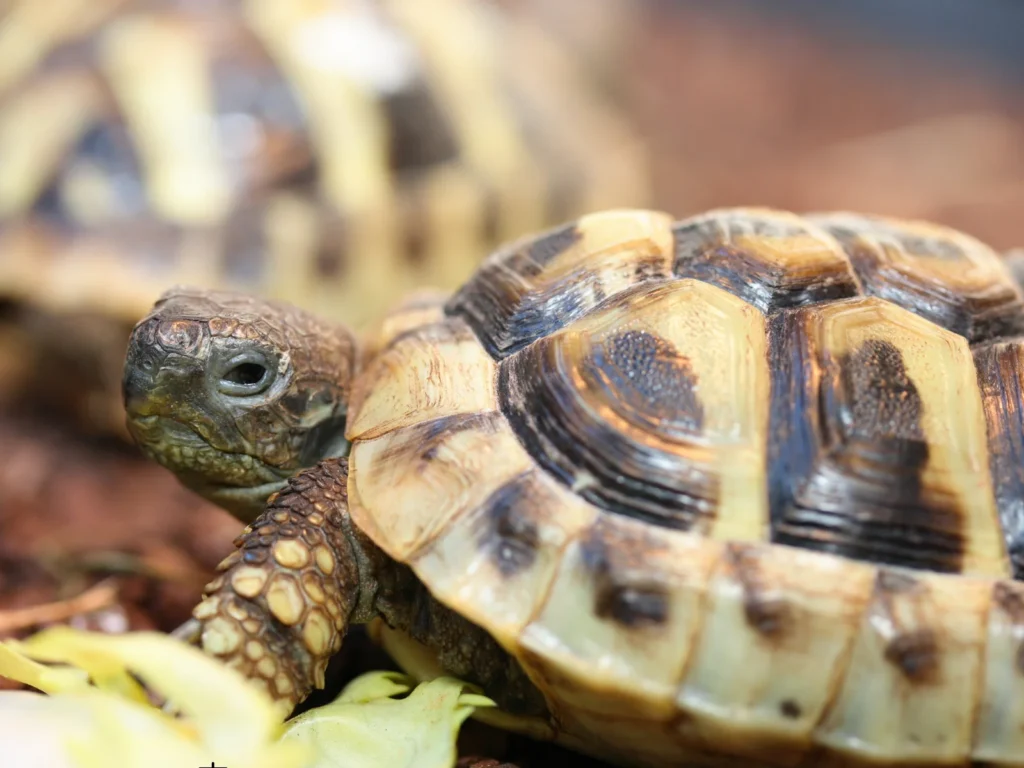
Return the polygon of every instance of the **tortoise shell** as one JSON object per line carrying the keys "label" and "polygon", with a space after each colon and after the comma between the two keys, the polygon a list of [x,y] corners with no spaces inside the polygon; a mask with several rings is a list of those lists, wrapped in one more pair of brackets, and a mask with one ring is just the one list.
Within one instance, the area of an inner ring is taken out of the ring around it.
{"label": "tortoise shell", "polygon": [[58,308],[118,312],[134,323],[168,285],[177,282],[236,289],[289,300],[347,322],[364,322],[381,306],[422,281],[452,288],[465,280],[492,245],[599,206],[642,204],[647,192],[638,145],[625,120],[582,74],[577,61],[529,18],[461,0],[340,4],[323,0],[251,0],[208,3],[129,0],[66,1],[63,9],[25,0],[6,8],[0,46],[0,294]]}
{"label": "tortoise shell", "polygon": [[679,221],[657,212],[617,211],[593,215],[497,252],[445,303],[407,305],[385,323],[379,353],[355,382],[348,421],[351,518],[390,556],[410,566],[438,600],[487,630],[520,664],[546,698],[557,737],[585,751],[638,765],[708,764],[725,755],[749,765],[899,764],[1024,765],[1024,465],[1024,306],[1021,289],[995,252],[968,235],[932,224],[850,214],[798,215],[767,209],[730,209]]}
{"label": "tortoise shell", "polygon": [[582,71],[578,59],[528,18],[472,0],[435,0],[338,3],[325,0],[253,0],[201,3],[178,0],[64,0],[63,6],[20,0],[4,10],[0,41],[0,321],[13,306],[17,323],[0,323],[0,357],[19,362],[0,370],[0,400],[26,400],[85,428],[122,432],[123,412],[117,392],[127,333],[169,284],[181,283],[232,289],[288,301],[351,325],[368,323],[413,285],[458,286],[496,244],[597,207],[645,204],[647,193],[642,150],[626,119]]}

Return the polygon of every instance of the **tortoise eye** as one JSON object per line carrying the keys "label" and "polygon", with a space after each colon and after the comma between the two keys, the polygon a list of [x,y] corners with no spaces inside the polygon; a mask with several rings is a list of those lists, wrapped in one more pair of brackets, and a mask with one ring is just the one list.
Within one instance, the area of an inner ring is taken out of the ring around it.
{"label": "tortoise eye", "polygon": [[268,388],[273,378],[268,367],[262,359],[258,359],[253,355],[247,355],[232,360],[219,378],[218,387],[222,393],[236,397],[245,397],[260,394]]}

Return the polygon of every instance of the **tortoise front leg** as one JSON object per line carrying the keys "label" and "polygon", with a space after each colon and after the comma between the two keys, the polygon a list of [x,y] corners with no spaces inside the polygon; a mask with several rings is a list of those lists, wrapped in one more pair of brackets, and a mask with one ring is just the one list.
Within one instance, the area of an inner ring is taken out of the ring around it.
{"label": "tortoise front leg", "polygon": [[[373,577],[360,578],[370,563],[363,550],[366,540],[352,527],[348,512],[347,487],[348,459],[329,459],[291,479],[285,489],[269,499],[267,508],[234,542],[237,549],[217,566],[220,573],[205,589],[203,601],[193,610],[203,651],[219,658],[265,688],[273,698],[291,709],[314,689],[323,687],[327,662],[340,648],[349,623],[356,618],[357,607],[372,604],[372,594],[360,601],[361,583],[372,593]],[[179,629],[187,634],[187,624]]]}

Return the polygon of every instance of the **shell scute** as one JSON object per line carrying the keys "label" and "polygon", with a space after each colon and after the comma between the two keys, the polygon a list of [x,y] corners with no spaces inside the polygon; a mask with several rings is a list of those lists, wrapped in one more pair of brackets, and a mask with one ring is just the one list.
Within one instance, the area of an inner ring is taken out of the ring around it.
{"label": "shell scute", "polygon": [[445,307],[448,314],[466,319],[492,357],[499,360],[582,317],[604,300],[641,282],[670,275],[672,250],[671,218],[660,212],[626,210],[590,215],[538,237],[522,239],[493,254]]}
{"label": "shell scute", "polygon": [[838,242],[827,232],[806,219],[784,211],[745,208],[712,211],[683,221],[674,227],[675,243],[674,273],[679,276],[695,278],[723,288],[766,312],[781,308],[798,306],[859,295],[860,287],[852,266]]}
{"label": "shell scute", "polygon": [[867,753],[891,759],[948,762],[965,761],[972,753],[975,703],[980,696],[991,588],[989,581],[931,573],[900,574],[895,580],[883,569],[876,578],[869,603],[863,615],[839,692],[816,732],[816,740],[841,752]]}
{"label": "shell scute", "polygon": [[[717,211],[672,226],[660,213],[616,212],[575,222],[496,254],[445,307],[445,320],[403,330],[382,356],[445,346],[428,334],[460,328],[458,344],[476,347],[493,378],[466,396],[487,391],[485,428],[466,412],[418,423],[415,403],[403,411],[402,425],[354,445],[354,464],[385,479],[353,503],[385,550],[409,563],[439,599],[489,630],[528,672],[569,740],[580,737],[606,755],[664,765],[726,753],[754,764],[802,765],[818,759],[958,764],[976,758],[1011,764],[1019,752],[1024,659],[1024,594],[1009,580],[1018,482],[1013,464],[1024,410],[1017,339],[1014,297],[972,304],[971,296],[1006,297],[1003,271],[971,242],[942,231],[832,217],[805,219],[774,210]],[[893,260],[918,260],[910,282],[895,290],[863,265],[864,241]],[[941,282],[962,312],[930,316],[922,296]],[[437,490],[449,481],[432,466],[444,461],[460,487]],[[484,432],[501,445],[485,461]],[[444,359],[421,369],[427,378],[448,364]],[[956,277],[946,262],[975,265]],[[454,344],[438,353],[456,360]],[[379,381],[398,375],[382,366]]]}
{"label": "shell scute", "polygon": [[1005,576],[1010,571],[988,471],[986,428],[970,350],[965,338],[941,329],[905,309],[876,298],[859,298],[796,310],[775,317],[772,328],[774,385],[770,453],[773,540],[861,559],[948,571]]}
{"label": "shell scute", "polygon": [[514,653],[518,650],[517,636],[535,614],[549,590],[564,549],[593,518],[597,511],[534,467],[512,478],[453,520],[445,530],[410,560],[411,566],[437,597],[473,621],[486,627],[499,643]]}
{"label": "shell scute", "polygon": [[[718,547],[700,538],[604,512],[566,547],[544,604],[520,634],[519,642],[529,661],[531,674],[547,690],[556,712],[566,708],[604,715],[641,716],[668,723],[675,714],[674,696],[701,622],[702,602],[707,580],[720,555]],[[646,596],[646,600],[622,599],[627,594]]]}
{"label": "shell scute", "polygon": [[894,302],[940,326],[965,337],[972,343],[1024,332],[1024,298],[1006,266],[996,252],[973,237],[949,228],[925,222],[896,221],[882,217],[850,214],[829,214],[809,217],[840,241],[867,293]]}
{"label": "shell scute", "polygon": [[745,744],[744,755],[753,758],[766,749],[800,752],[809,749],[815,727],[835,695],[862,612],[870,594],[875,569],[866,564],[842,562],[825,555],[759,543],[729,545],[709,581],[702,627],[688,668],[677,695],[677,704],[686,715],[679,728],[691,741],[714,743],[726,738]]}
{"label": "shell scute", "polygon": [[501,362],[498,391],[502,410],[521,441],[545,470],[598,507],[671,527],[746,538],[764,536],[767,522],[763,483],[768,373],[765,360],[763,318],[756,309],[718,288],[693,280],[672,280],[649,286],[638,286],[602,304],[599,309]]}

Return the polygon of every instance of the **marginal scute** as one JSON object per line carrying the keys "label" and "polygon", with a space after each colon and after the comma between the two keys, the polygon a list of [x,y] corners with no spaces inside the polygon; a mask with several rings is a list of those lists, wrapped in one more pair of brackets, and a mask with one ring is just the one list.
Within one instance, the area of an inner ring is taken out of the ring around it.
{"label": "marginal scute", "polygon": [[600,303],[638,284],[671,275],[672,246],[671,217],[661,212],[628,210],[607,212],[581,217],[574,225],[558,228],[538,237],[520,240],[492,255],[446,306],[446,313],[463,318],[470,325],[489,354],[498,361],[582,317]]}
{"label": "marginal scute", "polygon": [[778,309],[855,296],[861,291],[851,265],[837,241],[825,231],[811,222],[789,212],[757,208],[734,208],[712,211],[681,221],[673,228],[675,239],[674,273],[680,277],[695,278],[725,289],[766,312]]}
{"label": "marginal scute", "polygon": [[884,570],[876,577],[871,600],[863,615],[839,690],[814,736],[817,742],[842,752],[862,752],[868,744],[873,752],[894,760],[940,764],[959,764],[970,758],[975,704],[982,692],[987,622],[991,597],[991,581],[923,572],[889,581]]}
{"label": "marginal scute", "polygon": [[410,292],[400,301],[393,306],[363,341],[363,355],[365,359],[371,360],[405,334],[426,326],[436,325],[444,320],[444,305],[448,297],[446,292],[435,289],[421,288]]}
{"label": "marginal scute", "polygon": [[837,213],[807,217],[833,235],[843,246],[867,294],[891,301],[975,343],[1024,331],[1024,297],[999,255],[989,247],[965,233],[927,222],[899,221],[878,216]]}
{"label": "marginal scute", "polygon": [[[597,715],[618,715],[668,723],[675,713],[674,696],[701,621],[702,602],[708,576],[720,555],[718,543],[603,512],[566,547],[542,606],[520,635],[521,660],[557,712],[582,710]],[[620,614],[599,611],[611,593],[658,595],[656,610],[636,614],[623,602]]]}
{"label": "marginal scute", "polygon": [[532,462],[498,412],[484,412],[441,418],[393,430],[377,438],[357,441],[351,450],[350,511],[354,522],[394,559],[406,563],[424,545],[430,542],[458,515],[478,507],[509,480],[530,468]]}
{"label": "marginal scute", "polygon": [[1020,755],[1024,754],[1024,584],[1017,581],[998,581],[993,584],[985,645],[984,673],[974,738],[974,759],[998,765],[1010,765],[1020,761]]}
{"label": "marginal scute", "polygon": [[410,425],[439,418],[495,410],[497,406],[495,386],[497,367],[481,346],[469,328],[459,318],[410,330],[393,340],[387,349],[371,361],[354,385],[349,405],[349,418],[346,428],[346,438],[367,440]]}
{"label": "marginal scute", "polygon": [[547,472],[596,506],[658,525],[705,532],[721,538],[761,538],[767,529],[764,447],[768,391],[763,317],[756,309],[716,287],[693,280],[677,280],[633,288],[606,302],[600,309],[501,362],[498,390],[502,411],[526,449]]}
{"label": "marginal scute", "polygon": [[1010,573],[989,476],[984,414],[968,346],[964,338],[943,330],[904,309],[875,298],[859,298],[780,313],[773,318],[771,360],[774,379],[769,454],[773,541],[876,562],[999,577]]}
{"label": "marginal scute", "polygon": [[695,743],[727,743],[743,756],[753,760],[764,754],[799,754],[808,748],[813,729],[826,710],[872,588],[874,569],[866,564],[842,561],[821,554],[758,543],[728,544],[708,584],[706,601],[696,645],[676,698],[682,714],[678,730]]}
{"label": "marginal scute", "polygon": [[533,465],[510,479],[455,519],[411,559],[409,564],[437,598],[474,622],[487,628],[490,634],[510,652],[515,653],[518,634],[535,613],[539,602],[547,594],[564,547],[594,518],[596,510]]}

